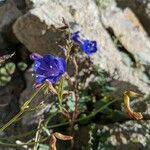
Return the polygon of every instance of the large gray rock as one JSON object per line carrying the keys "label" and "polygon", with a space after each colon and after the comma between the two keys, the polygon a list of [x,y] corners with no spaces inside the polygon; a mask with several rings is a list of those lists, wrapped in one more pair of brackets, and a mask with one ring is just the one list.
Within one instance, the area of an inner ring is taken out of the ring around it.
{"label": "large gray rock", "polygon": [[131,0],[133,1],[129,0],[115,0],[117,1],[117,5],[123,9],[126,9],[124,8],[128,7],[134,12],[141,22],[145,28],[149,35],[150,35],[150,1],[148,0]]}
{"label": "large gray rock", "polygon": [[142,26],[132,11],[128,8],[127,8],[123,10],[117,7],[115,3],[112,3],[113,1],[107,5],[106,9],[103,9],[103,11],[101,11],[102,21],[106,28],[110,27],[114,32],[114,33],[116,36],[117,37],[121,36],[119,40],[125,48],[134,58],[137,64],[138,63],[143,63],[150,64],[150,58],[149,60],[150,53],[149,48],[150,50],[150,40],[147,35]]}
{"label": "large gray rock", "polygon": [[0,25],[0,32],[4,32],[2,31],[5,30],[9,25],[9,28],[11,24],[12,26],[12,24],[21,14],[21,13],[17,8],[16,6],[10,3],[6,4],[5,4],[0,7],[0,22],[1,20]]}
{"label": "large gray rock", "polygon": [[122,149],[125,150],[129,149],[136,150],[142,149],[143,150],[148,150],[150,147],[150,142],[149,144],[150,138],[150,121],[143,121],[139,122],[133,121],[127,121],[127,122],[120,124],[116,123],[114,124],[97,126],[93,129],[90,132],[90,138],[91,138],[89,142],[92,146],[93,147],[98,150],[118,150]]}
{"label": "large gray rock", "polygon": [[22,11],[25,10],[26,6],[25,0],[3,0],[2,5],[8,4],[8,3],[12,5],[15,5],[18,9]]}
{"label": "large gray rock", "polygon": [[[81,1],[70,1],[66,0],[62,1],[50,0],[52,1],[40,1],[40,5],[34,1],[31,0],[36,7],[32,9],[26,14],[18,19],[13,27],[14,32],[17,37],[29,50],[38,52],[43,54],[48,53],[58,54],[59,50],[59,44],[61,45],[66,42],[61,38],[64,36],[64,33],[55,29],[62,26],[62,16],[69,22],[74,22],[80,26],[80,29],[84,35],[92,40],[96,40],[98,43],[98,49],[97,53],[92,56],[93,64],[98,66],[106,71],[110,73],[111,76],[116,76],[114,78],[120,81],[127,82],[132,85],[138,88],[141,92],[148,93],[150,92],[149,84],[148,86],[147,82],[149,81],[147,76],[141,68],[132,67],[132,65],[124,63],[124,59],[129,56],[123,56],[121,52],[117,48],[113,42],[110,36],[107,32],[102,23],[107,24],[115,29],[115,34],[118,36],[120,32],[124,34],[124,40],[122,41],[124,45],[126,44],[127,51],[134,57],[143,62],[147,65],[149,62],[148,55],[149,57],[149,50],[150,44],[149,39],[144,31],[139,30],[135,29],[134,23],[133,23],[125,16],[124,12],[119,9],[114,2],[112,10],[107,9],[109,15],[110,21],[108,19],[108,15],[104,16],[105,11],[101,12],[99,7],[95,3],[94,1],[85,0]],[[117,19],[111,19],[111,13],[117,11],[113,14],[116,15]],[[104,15],[101,23],[100,16]],[[127,34],[128,30],[130,33],[130,38]],[[121,30],[121,25],[123,25],[123,29]],[[122,20],[125,25],[121,23]],[[108,2],[108,8],[110,7]],[[118,19],[118,21],[112,21]]]}
{"label": "large gray rock", "polygon": [[[20,108],[19,105],[19,101],[18,99],[24,87],[24,83],[22,79],[20,74],[17,72],[16,71],[13,75],[12,80],[4,86],[0,86],[0,121],[0,126],[4,125],[6,123],[19,112]],[[13,125],[6,130],[6,135],[11,135],[16,134],[16,132],[20,130],[20,123]]]}
{"label": "large gray rock", "polygon": [[16,39],[12,33],[12,25],[17,18],[22,14],[18,8],[12,3],[5,3],[1,6],[0,7],[0,49],[4,49],[8,47],[9,44],[8,41],[11,42],[9,41],[13,42],[16,42]]}
{"label": "large gray rock", "polygon": [[65,11],[63,7],[59,5],[55,5],[50,2],[49,2],[39,6],[41,6],[42,7],[37,7],[33,9],[23,16],[18,19],[15,24],[13,28],[14,32],[17,37],[30,51],[37,52],[41,53],[41,54],[54,52],[52,53],[58,54],[60,51],[59,45],[63,45],[65,43],[64,34],[65,33],[60,30],[56,29],[64,25],[62,22],[62,17],[66,18],[70,20],[71,16],[69,12]]}

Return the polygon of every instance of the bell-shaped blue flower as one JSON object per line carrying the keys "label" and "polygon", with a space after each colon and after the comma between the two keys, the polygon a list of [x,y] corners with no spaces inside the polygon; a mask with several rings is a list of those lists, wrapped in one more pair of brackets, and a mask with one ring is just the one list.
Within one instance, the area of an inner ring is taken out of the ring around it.
{"label": "bell-shaped blue flower", "polygon": [[81,44],[82,42],[79,35],[79,31],[71,33],[71,40],[75,42],[76,43]]}
{"label": "bell-shaped blue flower", "polygon": [[94,54],[97,50],[97,45],[96,41],[84,40],[82,45],[81,46],[81,47],[84,53],[85,52],[89,57],[93,52]]}
{"label": "bell-shaped blue flower", "polygon": [[33,69],[36,75],[36,84],[42,84],[47,80],[52,83],[53,83],[57,82],[66,71],[66,63],[65,59],[60,57],[56,57],[50,54],[49,54],[42,56],[36,53],[33,53],[31,56],[32,59],[34,60]]}
{"label": "bell-shaped blue flower", "polygon": [[73,42],[78,44],[81,48],[83,52],[87,54],[89,56],[97,51],[97,42],[95,41],[91,41],[87,39],[83,39],[82,37],[82,40],[80,36],[79,35],[79,31],[75,32],[71,34],[71,39]]}

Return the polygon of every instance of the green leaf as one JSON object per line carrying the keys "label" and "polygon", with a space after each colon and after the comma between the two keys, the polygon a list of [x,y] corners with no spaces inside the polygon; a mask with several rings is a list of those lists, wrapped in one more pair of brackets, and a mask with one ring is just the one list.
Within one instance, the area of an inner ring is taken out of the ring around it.
{"label": "green leaf", "polygon": [[9,82],[11,80],[11,76],[7,76],[6,78],[6,76],[2,76],[1,78],[0,76],[0,80],[5,82]]}
{"label": "green leaf", "polygon": [[49,146],[44,144],[40,144],[39,147],[39,149],[37,150],[50,150],[50,147]]}
{"label": "green leaf", "polygon": [[0,74],[5,76],[9,76],[9,75],[6,69],[3,67],[4,68],[0,68]]}
{"label": "green leaf", "polygon": [[16,66],[14,63],[10,62],[6,64],[5,67],[8,73],[11,75],[15,72]]}
{"label": "green leaf", "polygon": [[22,62],[20,62],[17,64],[18,68],[22,71],[25,71],[27,67],[28,67],[26,63]]}
{"label": "green leaf", "polygon": [[72,95],[71,95],[67,97],[68,101],[67,100],[67,105],[71,111],[74,111],[75,103],[73,98]]}
{"label": "green leaf", "polygon": [[58,96],[60,107],[62,106],[62,102],[64,90],[64,77],[62,75],[62,77],[59,84],[58,91]]}

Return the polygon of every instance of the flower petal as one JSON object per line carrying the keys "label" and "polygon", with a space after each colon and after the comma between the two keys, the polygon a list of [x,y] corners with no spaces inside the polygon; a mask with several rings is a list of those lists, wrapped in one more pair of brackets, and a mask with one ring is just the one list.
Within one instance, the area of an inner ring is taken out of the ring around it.
{"label": "flower petal", "polygon": [[65,72],[66,72],[67,65],[65,59],[63,58],[59,58],[58,60],[57,58],[59,65],[59,69],[62,74]]}
{"label": "flower petal", "polygon": [[83,51],[84,52],[88,55],[92,55],[91,54],[96,52],[97,50],[97,45],[96,41],[92,41],[85,39],[87,40],[84,40],[82,45],[81,46],[81,47]]}
{"label": "flower petal", "polygon": [[49,66],[51,63],[52,62],[55,60],[55,56],[51,55],[52,54],[48,54],[43,56],[43,59]]}
{"label": "flower petal", "polygon": [[44,74],[47,68],[47,64],[42,60],[44,59],[38,59],[40,60],[36,60],[34,61],[33,70],[37,73],[35,74],[40,74],[40,75]]}
{"label": "flower petal", "polygon": [[52,83],[53,83],[57,82],[60,78],[62,74],[57,76],[53,77],[55,76],[51,77],[53,76],[47,78],[48,81]]}
{"label": "flower petal", "polygon": [[36,75],[36,78],[35,79],[37,84],[42,84],[46,79],[47,78],[43,75]]}
{"label": "flower petal", "polygon": [[44,57],[37,53],[32,53],[30,56],[30,57],[32,60],[36,60],[39,59]]}
{"label": "flower petal", "polygon": [[64,58],[55,57],[55,56],[48,54],[41,58],[37,59],[34,61],[33,70],[35,71],[36,77],[36,82],[37,84],[41,84],[45,82],[46,78],[49,82],[53,83],[57,82],[65,72],[66,70],[66,63]]}
{"label": "flower petal", "polygon": [[77,32],[71,33],[71,40],[76,43],[81,44],[82,42],[79,35],[80,32],[78,30]]}

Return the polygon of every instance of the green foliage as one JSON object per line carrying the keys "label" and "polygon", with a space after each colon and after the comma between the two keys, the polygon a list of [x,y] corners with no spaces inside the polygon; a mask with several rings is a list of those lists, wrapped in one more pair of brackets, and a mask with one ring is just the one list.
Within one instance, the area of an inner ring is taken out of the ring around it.
{"label": "green foliage", "polygon": [[[16,70],[16,64],[15,64],[12,62],[7,62],[9,63],[5,63],[5,65],[1,66],[0,69],[0,86],[4,86],[9,82],[11,81],[13,73],[14,74]],[[21,71],[25,71],[27,67],[27,64],[23,62],[19,62],[17,65],[18,67]]]}
{"label": "green foliage", "polygon": [[11,75],[15,72],[16,67],[14,63],[12,62],[7,63],[5,64],[5,68],[10,76]]}
{"label": "green foliage", "polygon": [[98,5],[101,9],[105,9],[110,2],[110,0],[96,0],[96,1],[97,7]]}
{"label": "green foliage", "polygon": [[44,144],[40,144],[39,147],[39,149],[37,150],[50,150],[50,147],[49,146]]}
{"label": "green foliage", "polygon": [[17,64],[18,68],[22,71],[25,71],[27,68],[28,67],[26,63],[22,62],[20,62]]}
{"label": "green foliage", "polygon": [[0,86],[4,86],[5,85],[9,82],[11,81],[11,77],[12,75],[15,71],[16,67],[14,63],[10,62],[8,63],[7,63],[2,67],[0,69]]}

